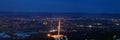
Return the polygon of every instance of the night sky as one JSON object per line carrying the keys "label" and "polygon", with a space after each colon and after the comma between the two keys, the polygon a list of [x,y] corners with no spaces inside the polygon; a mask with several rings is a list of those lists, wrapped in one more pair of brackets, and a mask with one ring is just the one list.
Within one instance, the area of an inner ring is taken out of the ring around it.
{"label": "night sky", "polygon": [[87,13],[120,13],[120,0],[0,0],[0,11],[9,12],[81,12],[84,13],[82,12]]}

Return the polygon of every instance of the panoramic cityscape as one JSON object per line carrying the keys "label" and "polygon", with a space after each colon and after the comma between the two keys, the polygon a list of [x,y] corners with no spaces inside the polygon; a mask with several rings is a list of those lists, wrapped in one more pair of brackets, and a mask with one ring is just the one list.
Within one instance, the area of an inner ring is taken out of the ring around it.
{"label": "panoramic cityscape", "polygon": [[120,0],[0,0],[0,40],[120,40]]}
{"label": "panoramic cityscape", "polygon": [[[98,15],[100,16],[93,15],[89,15],[89,16],[85,14],[84,13],[84,17],[82,13],[82,15],[78,17],[77,15],[77,17],[75,16],[50,16],[52,17],[48,16],[49,17],[45,16],[30,16],[32,15],[28,16],[23,16],[25,15],[19,16],[7,16],[9,15],[5,16],[5,15],[0,17],[0,39],[3,40],[53,40],[57,38],[59,37],[55,37],[58,35],[58,32],[61,38],[62,36],[62,39],[60,38],[62,40],[119,40],[120,38],[120,33],[119,35],[120,29],[120,16],[112,16],[108,14],[109,15],[100,15],[102,16]],[[59,28],[59,32],[58,30]]]}

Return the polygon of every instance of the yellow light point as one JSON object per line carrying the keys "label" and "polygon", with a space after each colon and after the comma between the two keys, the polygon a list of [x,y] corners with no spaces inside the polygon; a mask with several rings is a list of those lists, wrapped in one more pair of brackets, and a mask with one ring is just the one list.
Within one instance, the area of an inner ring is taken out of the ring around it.
{"label": "yellow light point", "polygon": [[55,38],[59,38],[65,36],[63,35],[53,35],[50,37]]}
{"label": "yellow light point", "polygon": [[60,35],[60,31],[61,27],[60,29],[61,25],[61,20],[59,20],[58,23],[58,35]]}
{"label": "yellow light point", "polygon": [[50,30],[50,32],[56,32],[58,30],[52,29],[54,30]]}
{"label": "yellow light point", "polygon": [[48,37],[52,36],[50,35],[52,34],[47,34]]}

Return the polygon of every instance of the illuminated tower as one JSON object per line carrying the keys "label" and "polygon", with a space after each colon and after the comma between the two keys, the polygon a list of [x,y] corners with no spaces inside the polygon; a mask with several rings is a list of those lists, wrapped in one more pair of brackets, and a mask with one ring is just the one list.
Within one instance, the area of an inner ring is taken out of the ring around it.
{"label": "illuminated tower", "polygon": [[[56,35],[48,34],[48,37],[51,37],[55,39],[56,40],[68,40],[67,37],[68,36],[65,36],[61,34],[60,35],[61,25],[61,20],[58,20],[58,24],[57,33]],[[54,30],[50,31],[53,32],[54,32]]]}
{"label": "illuminated tower", "polygon": [[58,40],[60,40],[60,31],[61,25],[61,21],[59,19],[58,24]]}

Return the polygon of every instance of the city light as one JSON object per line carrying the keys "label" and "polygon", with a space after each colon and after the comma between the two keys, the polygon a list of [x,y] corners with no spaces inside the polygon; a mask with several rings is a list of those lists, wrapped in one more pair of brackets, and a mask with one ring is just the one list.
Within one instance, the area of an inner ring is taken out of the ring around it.
{"label": "city light", "polygon": [[51,37],[51,34],[47,34],[48,37]]}
{"label": "city light", "polygon": [[[92,19],[88,17],[86,18],[79,19],[79,18],[65,18],[60,20],[60,21],[59,18],[50,18],[50,17],[47,17],[47,19],[43,17],[43,18],[41,18],[41,19],[39,18],[39,19],[35,19],[35,18],[32,19],[32,18],[29,19],[29,18],[23,18],[24,20],[21,20],[21,18],[11,19],[10,20],[8,19],[8,20],[2,19],[0,20],[0,29],[1,29],[1,31],[5,31],[6,34],[5,35],[2,35],[0,36],[2,38],[6,37],[6,38],[19,39],[23,37],[23,38],[28,38],[28,37],[31,37],[35,35],[37,35],[38,38],[39,39],[40,35],[44,37],[44,36],[47,36],[48,38],[59,39],[60,38],[60,39],[63,39],[68,37],[72,37],[73,36],[74,38],[76,38],[76,36],[82,35],[83,37],[86,37],[86,36],[88,37],[91,37],[86,35],[94,35],[94,33],[100,33],[100,34],[103,33],[103,34],[107,32],[116,31],[116,30],[119,30],[120,27],[119,26],[120,26],[120,21],[117,21],[115,22],[115,20],[118,20],[118,19],[113,19],[114,21],[111,21],[112,18],[106,18],[104,20],[100,18],[98,18],[97,19],[93,17]],[[20,31],[20,32],[23,31],[27,33],[25,35],[20,35],[21,33],[19,34],[19,36],[18,35],[13,35],[13,33]],[[30,36],[28,36],[27,32],[37,32],[38,33],[32,34],[32,33],[29,33],[30,34]],[[95,34],[95,37],[96,35],[99,35],[99,34]],[[8,37],[6,35],[10,36],[10,37]],[[11,34],[14,36],[12,37]],[[90,19],[90,20],[87,20],[87,19]],[[12,33],[9,35],[9,33]],[[115,37],[115,36],[112,36],[112,37]],[[90,40],[86,38],[85,39]],[[91,39],[94,39],[94,38],[91,38]],[[43,36],[43,34],[45,35]],[[116,36],[117,38],[118,36]],[[52,19],[52,22],[51,22]],[[23,30],[20,30],[23,29]],[[113,30],[110,30],[113,29]],[[67,36],[67,37],[64,36]],[[39,35],[39,34],[41,34]],[[74,35],[76,35],[74,36]],[[9,18],[9,17],[8,17]],[[80,17],[81,18],[81,17]],[[34,20],[34,21],[33,21]],[[8,34],[7,33],[8,33]],[[107,34],[106,34],[107,35]],[[72,35],[72,36],[71,36]]]}
{"label": "city light", "polygon": [[119,23],[116,23],[117,26],[120,25]]}
{"label": "city light", "polygon": [[80,25],[80,27],[84,27],[84,25]]}
{"label": "city light", "polygon": [[58,30],[52,29],[54,30],[50,30],[50,32],[56,32]]}
{"label": "city light", "polygon": [[88,27],[92,28],[93,26],[92,25],[88,25]]}
{"label": "city light", "polygon": [[51,35],[51,37],[56,38],[60,38],[64,36],[62,35]]}

